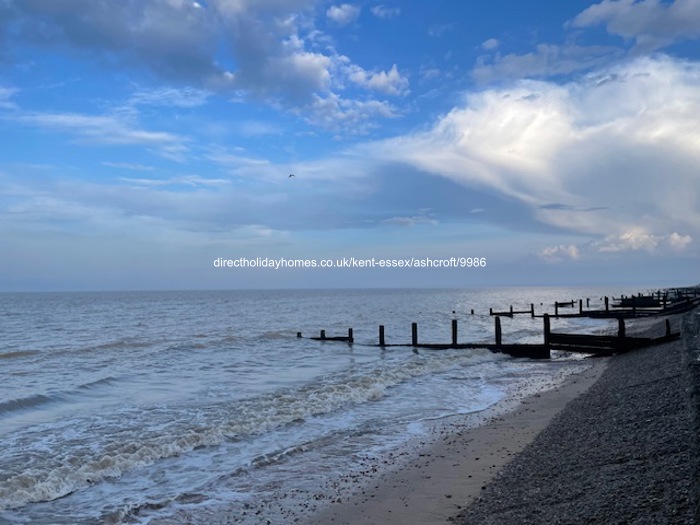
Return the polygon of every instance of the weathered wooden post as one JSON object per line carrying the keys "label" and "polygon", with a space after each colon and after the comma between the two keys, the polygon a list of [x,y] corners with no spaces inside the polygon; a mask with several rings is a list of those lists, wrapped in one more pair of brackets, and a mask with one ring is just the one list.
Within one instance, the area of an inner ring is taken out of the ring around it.
{"label": "weathered wooden post", "polygon": [[324,340],[326,339],[326,335],[325,330],[321,330],[320,333],[320,339]]}
{"label": "weathered wooden post", "polygon": [[297,332],[297,338],[302,338],[302,332]]}
{"label": "weathered wooden post", "polygon": [[543,317],[544,325],[544,344],[546,349],[548,350],[550,345],[550,334],[551,330],[550,319],[549,314],[545,313]]}
{"label": "weathered wooden post", "polygon": [[555,302],[555,317],[558,317],[558,312],[559,304],[556,300]]}
{"label": "weathered wooden post", "polygon": [[474,309],[471,309],[471,315],[474,315]]}
{"label": "weathered wooden post", "polygon": [[513,311],[514,313],[513,306],[514,305],[510,305],[510,310],[509,308],[510,316],[513,317]]}
{"label": "weathered wooden post", "polygon": [[590,298],[586,298],[586,307],[588,308],[590,305]]}
{"label": "weathered wooden post", "polygon": [[385,329],[384,325],[379,325],[379,346],[385,346]]}
{"label": "weathered wooden post", "polygon": [[348,341],[349,343],[353,343],[354,341],[353,332],[353,328],[349,328],[348,331]]}
{"label": "weathered wooden post", "polygon": [[583,300],[581,299],[579,299],[579,314],[583,314]]}
{"label": "weathered wooden post", "polygon": [[502,343],[502,334],[500,317],[496,315],[495,320],[495,343],[497,347],[500,347]]}
{"label": "weathered wooden post", "polygon": [[412,323],[412,345],[417,347],[418,343],[418,327],[416,322]]}
{"label": "weathered wooden post", "polygon": [[672,336],[671,335],[671,329],[670,320],[668,319],[665,320],[666,334],[664,334],[668,337]]}
{"label": "weathered wooden post", "polygon": [[452,345],[455,346],[457,345],[458,334],[458,330],[457,319],[453,319],[452,322]]}
{"label": "weathered wooden post", "polygon": [[535,316],[534,305],[534,303],[531,303],[530,309],[531,317],[532,318],[536,317]]}
{"label": "weathered wooden post", "polygon": [[609,310],[609,299],[606,295],[604,298],[605,304],[605,311],[608,312]]}
{"label": "weathered wooden post", "polygon": [[493,310],[491,306],[489,309],[489,315],[493,315]]}
{"label": "weathered wooden post", "polygon": [[623,317],[619,317],[618,320],[618,337],[621,343],[625,338],[626,336],[625,329],[625,322]]}

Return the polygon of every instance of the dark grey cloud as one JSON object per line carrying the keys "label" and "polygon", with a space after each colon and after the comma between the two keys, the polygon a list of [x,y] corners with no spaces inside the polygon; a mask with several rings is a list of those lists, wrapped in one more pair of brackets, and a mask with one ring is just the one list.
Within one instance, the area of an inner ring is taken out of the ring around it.
{"label": "dark grey cloud", "polygon": [[567,204],[559,203],[549,203],[538,206],[539,209],[546,210],[568,211],[583,212],[587,212],[600,211],[605,210],[610,208],[603,206],[579,207]]}
{"label": "dark grey cloud", "polygon": [[[35,46],[101,63],[106,71],[139,68],[165,83],[222,93],[239,99],[249,97],[284,110],[294,111],[313,123],[324,126],[329,109],[333,110],[331,122],[345,121],[350,108],[362,107],[362,112],[353,112],[363,120],[394,116],[386,103],[371,96],[372,92],[399,95],[407,92],[407,81],[394,66],[391,71],[366,71],[335,52],[331,46],[316,47],[319,32],[313,26],[319,0],[154,0],[0,0],[0,34],[5,34],[7,60],[11,56],[13,46]],[[348,79],[355,80],[359,74],[366,81],[353,84],[370,93],[361,99],[341,97],[335,90],[343,90]]]}
{"label": "dark grey cloud", "polygon": [[68,48],[108,63],[112,61],[126,61],[138,63],[169,79],[198,79],[204,81],[223,72],[213,59],[217,43],[212,29],[218,22],[208,11],[192,1],[153,0],[146,2],[135,0],[112,1],[106,0],[53,0],[49,2],[41,0],[5,0],[5,23],[13,37],[25,44],[29,43],[54,49]]}

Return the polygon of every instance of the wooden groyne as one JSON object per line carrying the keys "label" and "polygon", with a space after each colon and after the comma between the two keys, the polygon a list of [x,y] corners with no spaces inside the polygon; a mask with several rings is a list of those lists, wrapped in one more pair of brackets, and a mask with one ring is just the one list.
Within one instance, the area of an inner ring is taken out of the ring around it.
{"label": "wooden groyne", "polygon": [[[349,327],[347,336],[338,336],[328,337],[325,330],[320,330],[320,335],[317,337],[309,337],[313,340],[326,341],[344,341],[352,344],[354,341],[353,333],[353,329]],[[302,338],[302,333],[297,331],[297,338]]]}
{"label": "wooden groyne", "polygon": [[[417,322],[411,323],[411,343],[387,343],[384,324],[379,326],[377,347],[405,347],[431,349],[472,349],[481,348],[514,356],[539,359],[550,358],[552,350],[583,353],[598,356],[604,356],[659,344],[679,338],[681,333],[672,331],[670,321],[665,319],[665,335],[658,337],[631,336],[627,334],[625,319],[639,317],[676,315],[692,309],[700,304],[700,287],[688,288],[679,288],[653,294],[614,298],[612,304],[608,297],[604,297],[604,310],[584,310],[583,299],[578,300],[578,313],[559,314],[559,308],[574,308],[577,301],[554,302],[555,314],[536,314],[533,302],[528,310],[515,310],[512,305],[505,311],[495,311],[489,308],[489,315],[494,317],[494,342],[458,343],[458,322],[455,317],[451,323],[451,341],[447,343],[431,343],[419,342]],[[543,319],[543,340],[542,344],[504,343],[501,325],[501,317],[512,317],[521,314],[528,314],[533,318],[538,317]],[[551,319],[559,317],[617,318],[618,322],[617,334],[611,335],[561,333],[551,331]],[[320,330],[320,336],[309,339],[323,341],[342,341],[354,344],[353,329],[349,327],[347,336],[327,336],[325,330]],[[590,299],[586,299],[586,307],[590,307]],[[302,334],[298,332],[297,337],[301,338]]]}
{"label": "wooden groyne", "polygon": [[[508,344],[503,342],[501,318],[496,315],[494,326],[494,343],[458,343],[458,321],[453,318],[451,343],[420,343],[418,337],[418,324],[414,322],[411,326],[411,343],[386,343],[384,324],[379,326],[379,343],[373,346],[382,348],[393,347],[410,347],[416,349],[474,349],[481,348],[518,357],[542,359],[551,357],[551,350],[558,350],[604,356],[625,352],[674,340],[680,337],[680,332],[672,332],[670,321],[666,319],[665,323],[666,329],[662,337],[643,337],[627,335],[624,317],[618,319],[618,331],[615,335],[576,334],[552,332],[550,317],[547,313],[543,317],[543,344],[516,343]],[[347,336],[328,337],[322,329],[319,337],[311,337],[310,339],[324,341],[344,341],[353,344],[353,329],[349,328]],[[301,338],[301,333],[296,334]]]}
{"label": "wooden groyne", "polygon": [[[696,288],[688,289],[675,289],[675,293],[663,292],[657,292],[647,295],[641,294],[616,298],[607,296],[602,298],[603,304],[603,309],[590,309],[591,298],[585,298],[585,309],[583,299],[566,301],[558,301],[554,303],[554,313],[535,313],[534,303],[530,303],[530,308],[526,310],[515,310],[512,304],[508,310],[499,310],[489,309],[489,316],[512,317],[521,314],[527,314],[533,318],[548,315],[552,317],[583,317],[604,319],[627,318],[678,314],[692,309],[700,304],[700,289]],[[578,311],[561,313],[560,309],[571,309],[578,306]]]}

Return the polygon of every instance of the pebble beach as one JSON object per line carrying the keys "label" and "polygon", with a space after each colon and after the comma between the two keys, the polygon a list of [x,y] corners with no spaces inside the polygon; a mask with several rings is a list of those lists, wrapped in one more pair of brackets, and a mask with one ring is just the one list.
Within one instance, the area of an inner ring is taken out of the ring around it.
{"label": "pebble beach", "polygon": [[[534,441],[483,490],[481,496],[454,521],[462,524],[520,524],[539,523],[562,524],[698,524],[700,504],[698,484],[699,465],[698,388],[700,384],[700,316],[696,310],[680,318],[681,339],[675,342],[613,357],[599,380],[585,393],[571,402]],[[570,447],[570,443],[580,443],[579,447]]]}

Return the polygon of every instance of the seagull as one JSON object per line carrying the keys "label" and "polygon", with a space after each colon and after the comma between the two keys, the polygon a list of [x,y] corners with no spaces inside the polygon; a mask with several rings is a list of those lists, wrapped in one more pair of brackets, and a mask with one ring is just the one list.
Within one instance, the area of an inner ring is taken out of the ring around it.
{"label": "seagull", "polygon": [[295,177],[295,175],[293,174],[291,174],[287,177],[290,178]]}

